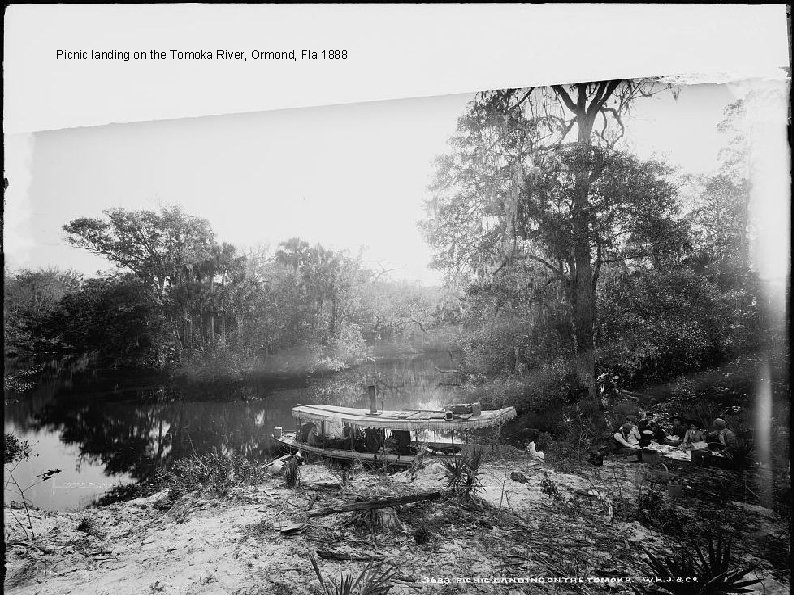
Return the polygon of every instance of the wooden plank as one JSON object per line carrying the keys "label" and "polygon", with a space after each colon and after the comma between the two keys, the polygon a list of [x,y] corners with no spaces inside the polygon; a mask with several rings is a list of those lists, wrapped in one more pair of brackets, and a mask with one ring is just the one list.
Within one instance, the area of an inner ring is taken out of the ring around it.
{"label": "wooden plank", "polygon": [[362,561],[383,560],[383,555],[371,555],[355,554],[331,551],[332,550],[317,550],[318,556],[324,559],[343,561]]}
{"label": "wooden plank", "polygon": [[361,502],[356,502],[335,507],[330,507],[309,512],[307,516],[310,517],[325,516],[333,514],[364,510],[370,510],[390,507],[403,504],[440,499],[442,495],[441,491],[430,492],[399,497],[385,498],[371,501]]}

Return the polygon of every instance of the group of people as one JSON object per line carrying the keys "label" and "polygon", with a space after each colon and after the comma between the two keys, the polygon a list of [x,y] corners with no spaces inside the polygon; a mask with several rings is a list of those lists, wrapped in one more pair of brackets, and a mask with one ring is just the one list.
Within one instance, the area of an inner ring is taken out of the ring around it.
{"label": "group of people", "polygon": [[361,428],[344,424],[341,435],[328,433],[324,435],[320,434],[315,424],[311,422],[302,424],[298,437],[298,441],[316,447],[346,450],[354,450],[358,452],[364,452],[377,453],[382,451],[402,455],[415,454],[416,450],[411,444],[410,432],[405,430],[391,430],[388,438],[382,428]]}
{"label": "group of people", "polygon": [[655,421],[645,416],[636,425],[629,416],[613,436],[617,449],[624,451],[630,451],[645,448],[653,442],[666,445],[676,446],[684,450],[695,450],[708,449],[712,451],[727,450],[736,446],[737,438],[724,419],[718,418],[714,420],[712,432],[705,432],[696,421],[689,421],[686,425],[680,416],[673,416],[672,425],[668,431]]}

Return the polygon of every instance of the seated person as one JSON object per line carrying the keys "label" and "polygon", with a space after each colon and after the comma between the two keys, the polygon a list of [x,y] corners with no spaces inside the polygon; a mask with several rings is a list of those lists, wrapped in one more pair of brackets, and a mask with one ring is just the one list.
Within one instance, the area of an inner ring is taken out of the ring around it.
{"label": "seated person", "polygon": [[410,442],[411,444],[410,432],[406,430],[392,430],[391,435],[395,442],[395,447],[398,455],[406,455],[411,453]]}
{"label": "seated person", "polygon": [[640,434],[639,445],[642,448],[647,447],[652,441],[660,444],[668,444],[669,442],[667,434],[656,421],[649,419],[645,419],[640,422],[638,429]]}
{"label": "seated person", "polygon": [[638,444],[640,448],[644,448],[648,446],[654,439],[654,433],[649,424],[646,423],[642,429],[638,426],[639,438]]}
{"label": "seated person", "polygon": [[365,437],[366,451],[372,453],[378,453],[385,443],[385,431],[381,428],[365,428]]}
{"label": "seated person", "polygon": [[361,428],[357,426],[353,426],[346,423],[343,428],[343,439],[347,442],[348,446],[352,443],[355,447],[363,443],[364,434]]}
{"label": "seated person", "polygon": [[677,443],[682,441],[686,435],[687,429],[682,420],[680,416],[674,416],[672,419],[672,427],[669,434],[668,439],[671,443]]}
{"label": "seated person", "polygon": [[298,441],[309,445],[310,446],[321,446],[317,429],[315,424],[311,422],[307,422],[301,426],[300,432],[298,437]]}
{"label": "seated person", "polygon": [[637,427],[627,421],[613,436],[614,439],[620,449],[629,449],[634,450],[639,449],[640,436]]}
{"label": "seated person", "polygon": [[719,442],[721,450],[735,448],[738,444],[737,438],[734,432],[727,427],[727,423],[724,419],[718,418],[714,422],[714,426],[717,431],[717,438]]}
{"label": "seated person", "polygon": [[435,445],[430,449],[433,454],[450,455],[458,454],[461,450],[460,447],[450,444],[449,446]]}
{"label": "seated person", "polygon": [[696,422],[690,422],[689,427],[684,436],[681,446],[682,449],[687,450],[697,449],[696,444],[702,447],[705,446],[705,437],[702,431],[697,426]]}
{"label": "seated person", "polygon": [[650,421],[649,428],[652,432],[654,441],[660,444],[666,444],[670,442],[670,437],[660,425],[655,421]]}

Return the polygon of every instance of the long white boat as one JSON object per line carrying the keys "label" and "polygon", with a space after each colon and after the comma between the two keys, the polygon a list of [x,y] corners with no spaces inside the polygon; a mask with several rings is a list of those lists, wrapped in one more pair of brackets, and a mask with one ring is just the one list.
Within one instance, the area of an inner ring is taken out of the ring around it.
{"label": "long white boat", "polygon": [[[445,410],[420,410],[376,411],[373,402],[370,410],[327,405],[298,405],[292,409],[292,416],[297,420],[299,429],[311,423],[317,431],[310,440],[304,435],[302,440],[300,431],[274,434],[276,440],[290,449],[342,460],[357,460],[398,465],[411,465],[418,455],[453,456],[463,443],[455,443],[454,433],[459,431],[498,426],[515,417],[517,413],[513,407],[495,410],[480,410],[478,404],[453,406]],[[386,448],[382,443],[375,448],[362,448],[361,435],[373,430],[378,431],[384,439],[388,433],[402,441],[401,448]],[[346,428],[347,437],[332,439],[327,435],[330,425]],[[427,435],[433,432],[447,434],[452,438],[450,442],[428,441]]]}

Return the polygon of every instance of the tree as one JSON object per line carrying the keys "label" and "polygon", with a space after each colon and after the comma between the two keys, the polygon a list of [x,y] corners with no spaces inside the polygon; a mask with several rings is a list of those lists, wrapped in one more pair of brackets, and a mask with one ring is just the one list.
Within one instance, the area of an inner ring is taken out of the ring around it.
{"label": "tree", "polygon": [[[526,181],[541,172],[564,144],[570,132],[576,128],[576,141],[562,153],[574,157],[566,163],[572,173],[565,195],[565,214],[548,214],[557,218],[554,230],[565,228],[566,242],[563,262],[569,278],[576,371],[592,402],[596,402],[594,338],[596,283],[604,246],[600,245],[593,205],[593,190],[606,172],[598,166],[622,136],[624,129],[622,118],[637,97],[649,95],[660,87],[654,80],[631,81],[611,80],[547,88],[512,89],[480,93],[459,123],[459,135],[453,142],[457,153],[441,160],[439,166],[441,181],[435,189],[448,188],[450,181],[471,198],[485,193],[490,198],[488,208],[481,210],[480,233],[487,238],[478,268],[480,273],[491,274],[505,265],[507,260],[494,264],[494,257],[512,249],[526,234],[526,223],[534,221],[530,214],[521,212],[522,192],[532,185]],[[449,247],[446,256],[455,261],[468,242],[457,226],[439,239]],[[543,264],[554,274],[561,274],[560,263],[550,263],[543,254],[527,252],[527,256]],[[452,217],[467,217],[466,206],[452,207],[448,204],[443,206]],[[505,214],[510,222],[504,226]],[[439,230],[432,225],[425,229]]]}
{"label": "tree", "polygon": [[599,324],[598,328],[599,362],[601,367],[620,377],[622,385],[626,387],[665,383],[678,376],[714,367],[739,356],[754,352],[758,345],[758,314],[746,289],[732,288],[726,291],[715,280],[687,266],[636,271],[616,267],[609,269],[603,277],[599,294]]}
{"label": "tree", "polygon": [[82,276],[71,271],[60,271],[56,269],[42,269],[34,271],[25,269],[11,275],[6,274],[4,278],[4,307],[5,351],[7,355],[31,350],[33,338],[30,330],[37,320],[51,312],[65,295],[79,290]]}
{"label": "tree", "polygon": [[[431,215],[454,224],[446,231],[431,223],[425,228],[432,243],[439,249],[438,264],[446,267],[459,265],[462,254],[478,254],[474,269],[478,277],[493,275],[505,268],[517,251],[543,266],[553,276],[566,278],[572,315],[576,373],[592,402],[596,403],[594,326],[596,319],[596,287],[600,267],[615,241],[604,230],[620,228],[609,219],[621,213],[621,200],[631,193],[630,185],[623,184],[624,197],[610,198],[608,185],[620,181],[620,167],[647,182],[650,178],[632,160],[618,158],[614,148],[624,131],[622,118],[636,98],[654,93],[663,86],[651,80],[631,81],[614,80],[546,88],[512,89],[480,93],[459,123],[459,134],[452,142],[455,153],[440,159],[436,192],[452,192],[460,199],[458,205],[437,196],[430,205]],[[637,224],[627,235],[639,240],[640,231]],[[565,140],[575,128],[577,141],[570,143]],[[615,208],[606,208],[605,201],[612,200]],[[647,245],[652,228],[644,233]],[[627,246],[627,237],[619,241],[621,247]],[[669,232],[675,227],[670,220]]]}
{"label": "tree", "polygon": [[36,321],[34,334],[38,340],[38,350],[79,355],[94,355],[100,363],[116,366],[136,366],[163,367],[174,357],[167,324],[160,305],[156,302],[146,284],[132,274],[122,274],[104,278],[90,279],[85,282],[79,291],[65,295],[53,310]]}
{"label": "tree", "polygon": [[690,212],[689,217],[694,234],[694,253],[692,259],[693,266],[702,273],[721,279],[723,286],[731,284],[730,277],[738,277],[743,279],[748,275],[750,268],[750,261],[748,231],[749,223],[748,209],[750,200],[749,183],[746,179],[734,179],[722,172],[700,180],[701,189],[694,209]]}
{"label": "tree", "polygon": [[210,257],[214,241],[213,233],[207,220],[185,214],[180,207],[162,207],[159,212],[145,210],[129,211],[119,208],[103,211],[107,219],[89,218],[78,218],[63,226],[69,243],[105,257],[117,265],[134,273],[157,291],[157,295],[162,296],[167,284],[175,284],[185,272]]}

